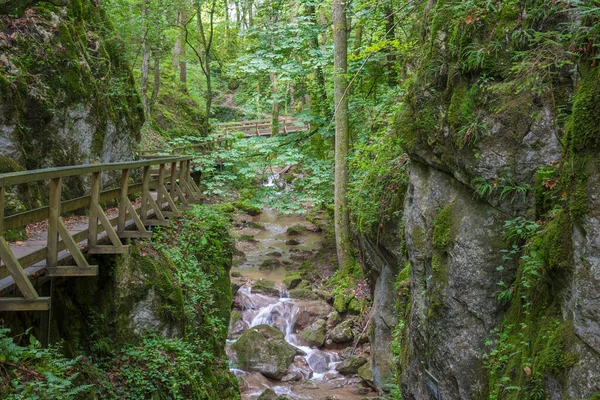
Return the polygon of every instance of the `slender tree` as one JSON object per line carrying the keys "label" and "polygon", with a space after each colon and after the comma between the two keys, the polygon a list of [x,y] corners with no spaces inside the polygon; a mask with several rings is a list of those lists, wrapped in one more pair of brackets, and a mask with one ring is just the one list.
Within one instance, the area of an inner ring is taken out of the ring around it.
{"label": "slender tree", "polygon": [[335,113],[335,178],[334,201],[334,219],[338,264],[341,269],[348,267],[351,261],[348,201],[347,195],[348,191],[348,166],[347,159],[349,143],[348,103],[347,88],[347,52],[348,40],[346,10],[348,0],[333,0],[334,42],[334,91]]}

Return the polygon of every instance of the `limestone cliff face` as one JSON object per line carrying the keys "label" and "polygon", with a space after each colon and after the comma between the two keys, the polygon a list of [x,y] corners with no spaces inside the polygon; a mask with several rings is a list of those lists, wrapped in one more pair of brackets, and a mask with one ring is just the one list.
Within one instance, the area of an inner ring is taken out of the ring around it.
{"label": "limestone cliff face", "polygon": [[31,2],[3,2],[0,13],[0,173],[18,169],[31,169],[96,162],[108,162],[134,159],[137,152],[143,115],[130,70],[116,40],[115,36],[98,3],[78,0],[53,2],[64,6],[58,6],[44,2],[29,8]]}
{"label": "limestone cliff face", "polygon": [[[551,78],[541,87],[534,87],[513,71],[520,66],[510,56],[527,47],[510,39],[510,34],[529,22],[520,4],[503,2],[497,13],[481,14],[481,24],[449,19],[451,1],[430,2],[424,12],[430,20],[421,38],[425,51],[415,58],[401,111],[397,114],[395,130],[411,160],[401,220],[386,221],[385,232],[395,232],[397,241],[364,239],[360,243],[364,254],[384,253],[394,255],[391,262],[383,257],[365,257],[365,263],[373,272],[375,314],[387,315],[383,310],[393,298],[401,332],[396,334],[400,354],[395,360],[404,399],[426,399],[437,393],[442,399],[587,399],[600,393],[600,218],[598,153],[600,149],[600,67],[590,67],[589,59],[569,59],[578,69],[551,67]],[[558,10],[547,10],[546,24],[529,23],[531,28],[545,30],[539,35],[575,32],[574,26],[583,21]],[[411,293],[403,298],[392,285],[380,291],[388,266],[393,264],[396,277],[407,260],[410,277],[402,281]],[[471,46],[485,50],[487,58],[477,65],[469,65],[460,53]],[[381,318],[373,317],[374,337],[391,337],[392,330]],[[373,339],[374,354],[392,347]],[[530,69],[526,76],[545,81],[539,70]],[[374,371],[390,361],[374,357]],[[558,59],[565,54],[557,45],[552,55]],[[530,43],[529,54],[538,54],[539,48]]]}

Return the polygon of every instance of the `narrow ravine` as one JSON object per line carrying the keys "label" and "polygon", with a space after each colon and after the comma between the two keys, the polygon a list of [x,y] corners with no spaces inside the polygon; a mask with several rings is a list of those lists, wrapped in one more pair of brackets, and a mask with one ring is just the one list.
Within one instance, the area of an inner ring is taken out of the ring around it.
{"label": "narrow ravine", "polygon": [[[267,209],[258,217],[241,217],[236,222],[239,227],[238,235],[245,240],[238,242],[237,268],[232,271],[232,280],[236,293],[227,349],[233,372],[240,378],[242,399],[257,399],[266,389],[271,389],[278,395],[284,395],[291,398],[312,399],[342,398],[351,400],[374,396],[374,392],[363,383],[356,373],[344,375],[337,370],[355,344],[351,341],[342,346],[331,339],[333,329],[341,323],[340,316],[327,301],[314,295],[310,287],[301,290],[289,279],[315,258],[323,242],[323,235],[302,216],[285,216]],[[315,337],[308,336],[304,333],[308,327],[315,327]],[[296,234],[297,227],[301,227],[301,234]],[[287,362],[293,357],[293,361],[286,367]],[[258,344],[250,340],[265,341]]]}

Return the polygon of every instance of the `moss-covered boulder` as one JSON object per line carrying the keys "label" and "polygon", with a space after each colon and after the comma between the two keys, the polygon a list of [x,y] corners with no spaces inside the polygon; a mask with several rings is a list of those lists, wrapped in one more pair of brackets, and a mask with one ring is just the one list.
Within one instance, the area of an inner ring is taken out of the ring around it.
{"label": "moss-covered boulder", "polygon": [[294,299],[313,300],[318,300],[318,296],[309,288],[302,287],[298,287],[289,291],[289,297]]}
{"label": "moss-covered boulder", "polygon": [[292,272],[292,273],[287,274],[283,281],[283,282],[288,290],[296,288],[301,282],[302,281],[302,277],[296,272]]}
{"label": "moss-covered boulder", "polygon": [[351,355],[341,363],[336,366],[336,370],[342,374],[347,375],[357,374],[360,367],[368,363],[365,357],[357,355]]}
{"label": "moss-covered boulder", "polygon": [[261,279],[253,283],[252,288],[252,292],[261,293],[270,296],[274,296],[279,297],[279,290],[276,286],[274,281],[263,279]]}
{"label": "moss-covered boulder", "polygon": [[325,340],[326,332],[326,328],[327,322],[323,319],[319,319],[303,330],[300,333],[299,337],[302,344],[313,347],[319,347],[323,346]]}
{"label": "moss-covered boulder", "polygon": [[373,372],[372,368],[371,363],[367,362],[362,366],[358,369],[358,374],[364,383],[371,387],[375,389],[377,389],[374,383],[373,376]]}
{"label": "moss-covered boulder", "polygon": [[285,341],[284,334],[277,329],[267,325],[259,325],[248,330],[231,346],[236,353],[237,360],[240,367],[246,370],[260,373],[269,378],[280,379],[285,375],[296,354],[296,349]]}
{"label": "moss-covered boulder", "polygon": [[346,343],[350,341],[354,338],[354,334],[352,329],[353,323],[350,319],[341,323],[331,330],[330,335],[331,340],[335,343]]}
{"label": "moss-covered boulder", "polygon": [[249,204],[245,202],[235,202],[237,203],[233,203],[234,207],[242,211],[251,216],[256,216],[260,215],[261,211],[260,208]]}

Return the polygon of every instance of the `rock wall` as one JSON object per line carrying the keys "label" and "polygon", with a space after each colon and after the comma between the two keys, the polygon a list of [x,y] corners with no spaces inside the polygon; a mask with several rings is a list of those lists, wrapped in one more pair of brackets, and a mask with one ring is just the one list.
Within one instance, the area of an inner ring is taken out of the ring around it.
{"label": "rock wall", "polygon": [[[23,169],[33,169],[96,162],[113,162],[133,159],[138,151],[143,114],[130,70],[109,23],[98,3],[82,0],[56,1],[59,6],[46,2],[31,7],[32,2],[10,1],[3,3],[0,9],[0,173]],[[74,192],[81,191],[80,184],[70,185]]]}
{"label": "rock wall", "polygon": [[[396,281],[409,287],[410,296],[399,296],[396,289],[379,290],[387,272],[381,257],[364,257],[374,289],[374,316],[396,300],[398,323],[395,329],[373,319],[373,332],[384,332],[395,342],[381,349],[400,348],[395,358],[403,399],[441,398],[446,399],[596,399],[600,390],[600,302],[600,220],[598,152],[600,148],[600,70],[583,50],[576,56],[564,52],[578,41],[576,26],[591,24],[574,11],[570,14],[552,4],[537,1],[527,7],[517,2],[499,2],[497,9],[475,11],[448,0],[421,4],[424,24],[416,26],[415,40],[423,47],[410,56],[405,75],[403,102],[395,120],[395,131],[401,142],[396,151],[405,151],[410,158],[404,206],[391,210],[404,218],[384,219],[383,231],[392,233],[396,240],[368,235],[360,240],[363,254],[370,254],[380,247],[393,256],[396,267],[408,259],[410,279],[401,277],[402,268],[395,267]],[[510,38],[525,26],[541,38],[562,34],[570,40],[552,43],[553,63],[542,72],[535,62],[515,55],[536,55],[549,50],[547,42],[519,42]],[[485,55],[475,64],[467,56],[474,47]],[[374,359],[374,370],[389,361]],[[525,74],[515,72],[525,64],[530,67]],[[563,60],[576,68],[564,68]],[[589,44],[598,39],[585,37]]]}

